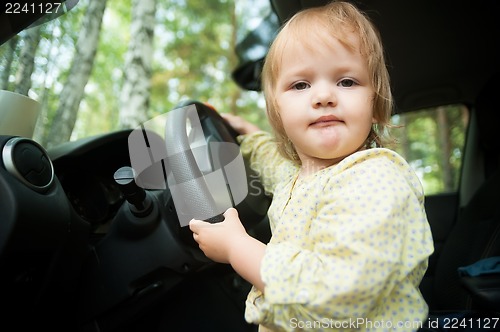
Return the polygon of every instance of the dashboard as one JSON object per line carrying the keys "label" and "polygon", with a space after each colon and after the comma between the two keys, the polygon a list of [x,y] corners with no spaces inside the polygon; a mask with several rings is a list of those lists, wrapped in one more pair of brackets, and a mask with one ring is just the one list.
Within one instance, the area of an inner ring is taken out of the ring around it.
{"label": "dashboard", "polygon": [[[0,292],[5,303],[10,303],[7,316],[22,312],[45,317],[53,317],[54,308],[68,318],[78,304],[78,320],[85,324],[92,324],[98,316],[103,325],[121,323],[126,311],[148,306],[153,299],[163,297],[185,278],[214,265],[203,253],[195,242],[188,227],[181,227],[169,188],[145,190],[151,208],[146,211],[138,211],[124,185],[115,182],[115,173],[124,167],[132,168],[129,150],[129,141],[132,130],[124,130],[64,143],[47,150],[34,141],[21,137],[0,136],[1,159],[0,168],[0,221],[0,270],[5,271],[0,276]],[[266,216],[270,201],[262,187],[258,187],[258,195],[248,195],[236,207],[244,225],[253,236],[266,243],[270,235]],[[220,134],[220,141],[234,142],[234,138],[228,134],[220,117],[214,111],[205,110],[205,116],[201,118],[210,139]],[[247,179],[255,186],[256,175],[252,173],[249,165],[245,164]]]}
{"label": "dashboard", "polygon": [[76,214],[89,223],[95,231],[113,219],[124,200],[123,196],[113,177],[116,170],[123,166],[130,166],[128,147],[128,136],[131,132],[127,130],[88,138],[74,142],[68,142],[48,151],[50,157],[54,166],[55,173],[61,184]]}

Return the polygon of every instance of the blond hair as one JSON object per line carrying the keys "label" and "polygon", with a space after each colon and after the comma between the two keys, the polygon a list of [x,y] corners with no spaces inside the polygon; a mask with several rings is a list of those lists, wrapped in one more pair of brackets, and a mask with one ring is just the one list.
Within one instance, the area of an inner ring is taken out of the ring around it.
{"label": "blond hair", "polygon": [[[277,80],[282,67],[282,58],[289,44],[299,42],[301,46],[312,50],[316,48],[318,41],[324,44],[333,38],[335,38],[352,51],[358,51],[366,58],[371,84],[375,92],[373,100],[373,116],[377,122],[373,126],[365,142],[365,147],[379,147],[383,145],[392,112],[393,102],[388,71],[387,71],[381,39],[378,31],[365,14],[348,2],[335,1],[323,6],[306,9],[296,14],[284,25],[271,45],[265,60],[262,73],[262,83],[267,106],[267,114],[275,135],[280,153],[287,158],[296,162],[300,163],[294,147],[288,138],[283,127],[275,95]],[[350,37],[354,33],[359,39],[359,51],[358,46]]]}

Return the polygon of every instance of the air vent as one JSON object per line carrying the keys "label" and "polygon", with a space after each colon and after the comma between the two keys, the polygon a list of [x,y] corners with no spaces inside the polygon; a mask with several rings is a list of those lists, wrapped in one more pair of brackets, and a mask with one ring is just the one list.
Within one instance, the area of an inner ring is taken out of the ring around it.
{"label": "air vent", "polygon": [[5,145],[2,152],[2,157],[6,170],[27,186],[38,192],[44,192],[49,189],[54,179],[54,169],[51,161],[44,148],[34,141],[27,138],[19,137],[13,137]]}

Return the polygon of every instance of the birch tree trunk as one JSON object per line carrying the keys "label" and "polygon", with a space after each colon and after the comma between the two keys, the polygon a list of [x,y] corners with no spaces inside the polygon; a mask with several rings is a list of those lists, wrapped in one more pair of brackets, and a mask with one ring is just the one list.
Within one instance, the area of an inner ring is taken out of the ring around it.
{"label": "birch tree trunk", "polygon": [[19,37],[15,36],[9,40],[8,45],[9,46],[6,52],[4,65],[4,69],[0,74],[0,80],[1,84],[0,89],[4,90],[8,90],[9,88],[9,78],[11,73],[12,63],[14,59],[15,51],[18,43]]}
{"label": "birch tree trunk", "polygon": [[18,68],[16,75],[15,86],[14,92],[22,94],[27,96],[32,84],[31,76],[33,72],[34,68],[34,64],[35,56],[41,36],[41,25],[34,27],[26,30],[25,38],[24,36],[23,40],[24,44],[21,51]]}
{"label": "birch tree trunk", "polygon": [[52,123],[53,125],[47,137],[46,146],[50,147],[69,140],[76,121],[80,103],[84,96],[84,91],[92,70],[94,60],[97,49],[102,22],[107,0],[90,0],[87,11],[83,19],[82,28],[77,41],[75,54],[72,61],[68,78],[60,94],[60,102]]}
{"label": "birch tree trunk", "polygon": [[437,107],[437,126],[438,130],[437,135],[437,143],[438,141],[441,148],[440,159],[443,174],[442,175],[444,186],[444,191],[452,191],[454,187],[453,182],[453,168],[450,162],[450,157],[452,153],[452,145],[450,139],[450,126],[445,107]]}
{"label": "birch tree trunk", "polygon": [[150,101],[151,74],[155,18],[155,12],[156,0],[132,0],[132,17],[129,46],[125,57],[124,76],[124,80],[120,97],[119,128],[133,128],[148,120],[148,112]]}
{"label": "birch tree trunk", "polygon": [[[35,127],[33,135],[33,139],[42,145],[46,144],[46,134],[50,127],[48,126],[49,118],[48,120],[49,109],[48,102],[49,96],[54,87],[54,83],[52,82],[50,87],[48,86],[50,79],[53,75],[51,72],[62,51],[54,45],[55,38],[51,38],[48,42],[48,53],[41,55],[46,58],[46,63],[42,68],[45,75],[41,85],[43,88],[39,96],[38,101],[40,104],[39,115]],[[52,49],[57,50],[57,52],[54,56]],[[57,27],[60,27],[59,23]]]}
{"label": "birch tree trunk", "polygon": [[[236,7],[234,2],[230,2],[230,8],[231,26],[232,30],[230,44],[231,42],[230,50],[235,50],[237,43],[237,32],[238,24],[237,20]],[[229,110],[234,114],[238,108],[237,102],[241,97],[241,89],[233,89],[230,95],[230,99]],[[229,68],[236,68],[238,64],[238,59],[235,52],[231,52],[228,54]]]}

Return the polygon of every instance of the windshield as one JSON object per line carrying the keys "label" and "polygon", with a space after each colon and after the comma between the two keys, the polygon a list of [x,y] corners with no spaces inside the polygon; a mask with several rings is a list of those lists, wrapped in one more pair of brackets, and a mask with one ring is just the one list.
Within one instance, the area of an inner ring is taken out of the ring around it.
{"label": "windshield", "polygon": [[238,43],[270,12],[268,0],[220,0],[207,2],[198,0],[113,0],[101,1],[79,0],[72,10],[50,21],[26,29],[0,46],[0,79],[1,89],[23,94],[39,102],[40,108],[32,138],[48,148],[67,141],[123,129],[132,129],[151,118],[169,111],[182,100],[191,99],[207,102],[221,112],[235,112],[265,127],[264,101],[260,92],[243,90],[231,79],[231,73],[240,63],[235,51]]}

